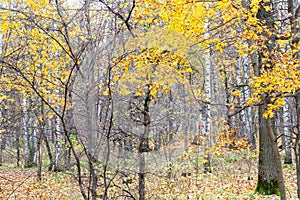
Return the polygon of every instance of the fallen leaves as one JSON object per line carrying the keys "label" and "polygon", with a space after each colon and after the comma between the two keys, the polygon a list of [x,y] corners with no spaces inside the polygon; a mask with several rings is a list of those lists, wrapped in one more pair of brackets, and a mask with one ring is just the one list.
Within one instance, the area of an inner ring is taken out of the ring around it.
{"label": "fallen leaves", "polygon": [[42,200],[51,199],[61,199],[59,200],[76,199],[81,198],[76,182],[72,177],[66,177],[70,175],[68,175],[51,172],[43,172],[43,179],[37,182],[36,169],[24,169],[10,168],[0,167],[0,199],[6,200],[13,199],[18,199],[27,200],[38,199]]}
{"label": "fallen leaves", "polygon": [[[156,199],[203,199],[207,200],[222,199],[226,199],[230,200],[235,199],[249,199],[272,200],[281,199],[277,195],[264,196],[254,193],[256,186],[257,166],[257,157],[247,161],[251,162],[249,166],[243,157],[241,157],[237,160],[229,163],[226,159],[214,160],[212,164],[214,168],[213,173],[203,173],[203,166],[199,165],[199,170],[195,169],[191,170],[191,176],[185,177],[179,171],[170,179],[166,178],[163,180],[160,178],[152,176],[151,177],[147,177],[149,181],[147,184],[148,188],[148,195]],[[286,184],[287,190],[289,193],[289,199],[297,199],[296,188],[296,178],[292,175],[296,172],[290,167],[285,167],[284,169],[285,179],[288,180]],[[186,170],[183,165],[180,169]],[[248,177],[255,177],[249,179]]]}
{"label": "fallen leaves", "polygon": [[[207,200],[222,199],[226,199],[230,200],[237,199],[249,199],[272,200],[280,199],[277,195],[265,196],[254,194],[256,185],[257,167],[257,157],[246,158],[241,156],[241,153],[237,153],[231,152],[229,156],[236,158],[236,159],[221,158],[217,160],[212,160],[213,173],[203,173],[203,163],[199,162],[197,170],[195,163],[191,165],[192,160],[189,160],[189,166],[184,165],[178,161],[178,165],[174,165],[171,176],[162,176],[154,174],[146,174],[146,190],[148,199],[176,199],[180,200],[187,199],[203,199]],[[36,169],[24,169],[9,167],[0,167],[0,199],[8,200],[13,199],[31,200],[34,199],[60,199],[64,200],[73,199],[82,199],[76,182],[72,176],[63,173],[43,172],[43,177],[41,181],[37,182]],[[284,172],[289,199],[297,199],[296,188],[295,165],[284,165]],[[137,175],[132,174],[130,180],[132,177],[132,182],[128,186],[123,188],[132,192],[136,196],[138,180]],[[116,187],[112,187],[109,193],[116,196],[121,194],[120,188]],[[121,176],[116,178],[116,184],[121,185],[123,180]]]}

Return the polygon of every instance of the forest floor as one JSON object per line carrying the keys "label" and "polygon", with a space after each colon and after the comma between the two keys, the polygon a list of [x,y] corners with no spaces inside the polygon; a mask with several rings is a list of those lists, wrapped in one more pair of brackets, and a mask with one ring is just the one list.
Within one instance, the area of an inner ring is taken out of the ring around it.
{"label": "forest floor", "polygon": [[[172,174],[172,178],[161,177],[148,174],[146,177],[147,199],[158,199],[175,200],[194,199],[207,200],[222,199],[226,200],[243,199],[268,199],[273,200],[280,199],[277,195],[265,196],[254,194],[256,184],[257,170],[257,158],[250,160],[243,159],[238,157],[229,157],[212,162],[214,171],[211,173],[202,173],[203,167],[197,171],[189,171],[188,173],[184,170],[180,170]],[[42,181],[37,181],[36,169],[26,169],[4,166],[0,167],[0,199],[8,200],[18,199],[16,200],[49,199],[70,199],[74,200],[78,199],[82,199],[75,180],[72,175],[44,171]],[[297,199],[296,188],[297,188],[296,181],[295,165],[284,165],[284,171],[285,181],[288,199]],[[131,188],[136,189],[137,179],[134,177]]]}

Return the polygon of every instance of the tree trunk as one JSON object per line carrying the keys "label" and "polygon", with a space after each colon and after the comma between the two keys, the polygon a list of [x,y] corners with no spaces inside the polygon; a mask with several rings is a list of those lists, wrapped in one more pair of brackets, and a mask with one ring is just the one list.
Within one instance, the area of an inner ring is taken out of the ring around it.
{"label": "tree trunk", "polygon": [[21,166],[20,165],[20,133],[19,132],[21,131],[17,131],[16,136],[16,144],[17,158],[17,167]]}
{"label": "tree trunk", "polygon": [[[271,119],[269,118],[265,120],[267,120],[267,130],[270,141],[272,147],[274,158],[275,163],[276,165],[276,169],[278,180],[278,185],[279,187],[281,200],[286,200],[286,195],[284,182],[282,166],[281,161],[281,159],[276,139],[271,122]],[[266,102],[265,107],[267,104]]]}
{"label": "tree trunk", "polygon": [[[210,47],[207,52],[207,54],[205,62],[205,86],[206,100],[207,102],[205,106],[205,125],[204,125],[206,137],[206,142],[205,149],[206,147],[206,146],[211,147],[211,107],[210,103],[211,99],[211,52]],[[211,173],[211,169],[210,156],[208,153],[205,158],[207,162],[204,163],[204,173],[208,173],[207,172]]]}
{"label": "tree trunk", "polygon": [[268,195],[274,194],[278,194],[279,196],[279,188],[278,179],[276,171],[276,165],[275,163],[274,156],[271,144],[269,139],[267,127],[267,121],[263,116],[264,111],[266,106],[262,105],[259,108],[259,157],[258,174],[258,178],[256,190],[259,194]]}
{"label": "tree trunk", "polygon": [[24,166],[26,167],[30,167],[32,166],[30,156],[30,135],[28,130],[27,123],[29,122],[29,118],[27,109],[28,105],[26,97],[23,97],[22,104],[23,102],[23,116],[22,120],[23,128],[24,146]]}
{"label": "tree trunk", "polygon": [[290,130],[291,126],[291,120],[288,103],[286,101],[286,103],[283,107],[283,127],[284,125],[283,132],[283,142],[282,144],[284,148],[285,152],[284,164],[292,164],[292,154],[291,145],[292,147],[291,140],[291,134]]}
{"label": "tree trunk", "polygon": [[43,139],[42,138],[44,134],[44,126],[42,125],[40,129],[41,129],[40,136],[38,142],[38,163],[37,161],[38,169],[37,176],[38,181],[42,180],[42,143]]}
{"label": "tree trunk", "polygon": [[63,167],[64,160],[63,139],[62,135],[63,135],[61,124],[59,117],[56,117],[55,124],[56,122],[55,139],[55,150],[54,155],[55,153],[54,162],[54,171],[63,171],[64,169],[64,165]]}
{"label": "tree trunk", "polygon": [[[0,131],[0,166],[2,166],[3,162],[3,149],[6,147],[2,145],[5,145],[4,140],[4,133],[1,129]],[[1,108],[0,111],[0,123],[2,130],[3,128],[3,119],[2,121],[3,117],[3,113]]]}
{"label": "tree trunk", "polygon": [[170,144],[171,145],[174,135],[175,134],[177,130],[176,125],[176,120],[175,122],[176,117],[174,113],[175,112],[174,105],[174,100],[171,89],[168,95],[168,126],[168,134],[169,138],[168,144]]}
{"label": "tree trunk", "polygon": [[297,91],[295,95],[296,103],[297,122],[296,128],[297,128],[296,140],[294,146],[295,157],[296,165],[297,184],[297,195],[300,200],[300,144],[299,146],[300,138],[300,103],[300,91]]}
{"label": "tree trunk", "polygon": [[[97,109],[96,105],[97,101],[97,94],[95,89],[97,86],[95,79],[95,51],[90,43],[86,48],[82,66],[81,66],[84,70],[82,75],[84,87],[84,95],[85,117],[85,128],[87,132],[88,145],[88,149],[93,159],[97,159],[98,155],[98,151],[99,146],[97,143]],[[83,20],[84,25],[87,30],[87,36],[92,38],[91,25],[90,8],[91,0],[85,0],[84,3],[84,22]]]}
{"label": "tree trunk", "polygon": [[[259,106],[259,141],[260,145],[259,150],[258,180],[256,190],[258,193],[266,195],[275,194],[280,194],[282,200],[286,200],[286,197],[282,173],[281,161],[278,149],[273,130],[274,127],[271,126],[271,119],[265,119],[263,116],[266,106],[269,102],[269,97],[265,96],[262,96],[263,101],[264,104]],[[258,62],[256,70],[256,76],[261,75],[261,70],[265,68],[265,66],[262,61],[263,59],[267,59],[269,64],[268,68],[272,70],[272,62],[268,61],[272,59],[272,52],[276,47],[276,37],[270,36],[265,30],[260,34],[264,36],[269,39],[262,45],[262,50],[258,54]],[[274,16],[273,14],[274,10],[266,10],[265,7],[268,3],[261,3],[258,11],[256,15],[258,19],[262,21],[265,26],[269,29],[274,29]],[[264,51],[268,52],[268,55],[262,52]]]}
{"label": "tree trunk", "polygon": [[39,127],[35,127],[33,130],[32,145],[31,151],[32,153],[31,152],[32,160],[32,164],[33,166],[37,166],[38,152],[38,146],[40,134],[38,128]]}
{"label": "tree trunk", "polygon": [[45,129],[45,125],[44,110],[44,103],[42,100],[41,105],[41,113],[40,113],[42,117],[42,119],[43,120],[39,121],[40,129],[40,134],[38,140],[38,171],[37,173],[38,181],[41,181],[42,179],[42,143],[43,139],[45,132],[44,134]]}
{"label": "tree trunk", "polygon": [[143,114],[144,120],[143,118],[144,131],[141,135],[139,139],[140,139],[139,150],[139,174],[138,172],[139,180],[139,198],[140,200],[144,200],[145,198],[145,158],[143,153],[146,152],[150,151],[148,140],[150,129],[150,115],[149,113],[151,97],[150,94],[150,89],[148,88],[147,96],[146,97],[144,101]]}
{"label": "tree trunk", "polygon": [[0,166],[2,166],[3,162],[3,137],[4,137],[2,132],[1,134],[0,132]]}
{"label": "tree trunk", "polygon": [[[53,157],[50,146],[48,138],[46,134],[43,134],[43,139],[45,143],[46,147],[49,160],[50,164],[49,163],[48,171],[52,171],[53,169],[54,164]],[[51,133],[52,131],[50,130],[50,134],[53,134]],[[49,122],[51,121],[50,119]],[[50,127],[51,129],[51,126]]]}
{"label": "tree trunk", "polygon": [[143,153],[139,153],[139,171],[138,175],[139,179],[139,200],[145,200],[145,158]]}

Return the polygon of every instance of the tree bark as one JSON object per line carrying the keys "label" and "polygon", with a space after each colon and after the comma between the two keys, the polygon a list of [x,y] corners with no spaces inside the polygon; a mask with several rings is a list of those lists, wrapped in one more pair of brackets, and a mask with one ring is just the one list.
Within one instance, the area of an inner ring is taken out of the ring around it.
{"label": "tree bark", "polygon": [[150,113],[149,115],[151,97],[150,94],[150,88],[148,88],[147,94],[145,99],[144,101],[143,110],[143,114],[144,120],[143,118],[144,131],[141,135],[139,139],[139,151],[138,155],[139,159],[139,174],[138,172],[139,180],[139,198],[140,200],[144,200],[145,198],[145,160],[144,153],[150,151],[148,140],[150,129]]}
{"label": "tree bark", "polygon": [[66,170],[64,168],[63,162],[64,164],[64,156],[63,139],[63,134],[61,125],[61,121],[59,117],[57,116],[55,120],[56,125],[55,126],[55,141],[54,164],[54,171],[62,171]]}
{"label": "tree bark", "polygon": [[3,133],[0,133],[0,166],[2,166],[3,162],[3,146],[2,148],[3,140],[3,136],[4,138]]}
{"label": "tree bark", "polygon": [[263,116],[264,111],[266,106],[262,105],[259,108],[259,157],[258,174],[258,178],[256,190],[259,194],[268,195],[274,194],[278,194],[279,196],[279,190],[278,177],[276,171],[276,166],[274,158],[274,155],[270,141],[268,133],[267,125],[267,121]]}
{"label": "tree bark", "polygon": [[[263,115],[269,102],[269,98],[266,96],[262,96],[263,101],[264,104],[259,106],[259,142],[260,144],[259,151],[258,180],[256,190],[258,193],[266,195],[275,194],[280,194],[282,200],[286,200],[286,197],[282,173],[281,161],[271,122],[271,119],[265,119]],[[256,70],[256,76],[261,75],[261,70],[265,68],[272,69],[273,65],[270,61],[272,58],[272,53],[276,47],[276,37],[273,35],[270,36],[265,30],[260,34],[268,38],[262,45],[262,50],[258,54],[258,62]],[[261,2],[259,9],[257,13],[257,18],[263,22],[267,29],[274,29],[274,10],[266,10],[265,7],[268,3]],[[268,60],[268,66],[263,64],[262,59],[264,58]],[[269,52],[267,56],[263,52],[263,51]]]}
{"label": "tree bark", "polygon": [[[279,187],[281,200],[286,200],[286,195],[284,182],[282,166],[281,161],[281,159],[275,135],[274,136],[273,128],[271,124],[271,119],[269,118],[267,119],[266,120],[267,130],[270,141],[272,147],[274,159],[276,167],[276,169],[278,180],[278,185]],[[266,103],[265,107],[267,105]]]}
{"label": "tree bark", "polygon": [[300,200],[300,148],[299,144],[300,140],[300,133],[299,135],[300,127],[300,91],[297,91],[295,95],[296,104],[297,122],[296,126],[297,130],[296,139],[294,146],[295,157],[296,165],[297,185],[297,195]]}
{"label": "tree bark", "polygon": [[283,142],[282,144],[284,148],[285,152],[284,164],[292,164],[292,154],[291,145],[292,147],[291,140],[291,134],[290,130],[291,124],[291,118],[288,104],[286,101],[286,103],[283,107]]}
{"label": "tree bark", "polygon": [[29,121],[28,110],[27,112],[28,103],[26,97],[23,97],[22,101],[23,105],[23,117],[22,119],[24,143],[24,166],[26,167],[30,167],[32,166],[30,156],[30,135],[28,129],[27,124]]}

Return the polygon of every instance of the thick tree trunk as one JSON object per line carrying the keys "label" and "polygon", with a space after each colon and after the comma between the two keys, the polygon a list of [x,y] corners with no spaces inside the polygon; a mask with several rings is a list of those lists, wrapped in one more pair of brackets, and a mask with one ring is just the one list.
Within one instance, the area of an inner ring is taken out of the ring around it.
{"label": "thick tree trunk", "polygon": [[[260,193],[265,195],[274,194],[280,194],[281,200],[285,200],[286,198],[282,172],[281,161],[273,130],[275,128],[271,126],[271,119],[265,119],[262,114],[265,112],[266,106],[269,102],[268,96],[262,96],[263,101],[264,104],[259,106],[259,143],[260,141],[259,154],[258,179],[256,191]],[[261,70],[265,68],[265,66],[262,61],[263,59],[267,59],[269,64],[268,69],[272,69],[272,62],[269,61],[272,59],[272,52],[276,47],[276,37],[271,36],[266,32],[264,30],[261,34],[269,39],[261,45],[263,49],[258,53],[258,61],[257,68],[255,69],[257,77],[261,74]],[[261,3],[259,9],[257,13],[257,18],[261,20],[266,27],[271,30],[275,28],[274,25],[274,10],[266,10],[265,7],[268,3]],[[264,51],[268,52],[268,55],[262,52]]]}
{"label": "thick tree trunk", "polygon": [[284,182],[282,166],[281,161],[281,159],[276,139],[271,122],[271,119],[269,118],[265,120],[267,120],[267,130],[270,141],[272,147],[274,158],[275,163],[276,165],[276,169],[278,180],[278,188],[279,186],[281,200],[286,200],[286,195]]}
{"label": "thick tree trunk", "polygon": [[259,194],[267,195],[274,194],[279,194],[279,188],[278,179],[276,171],[276,166],[274,158],[274,156],[271,144],[269,138],[267,127],[267,121],[263,116],[264,111],[266,106],[262,105],[259,108],[259,157],[258,174],[258,178],[256,190]]}

